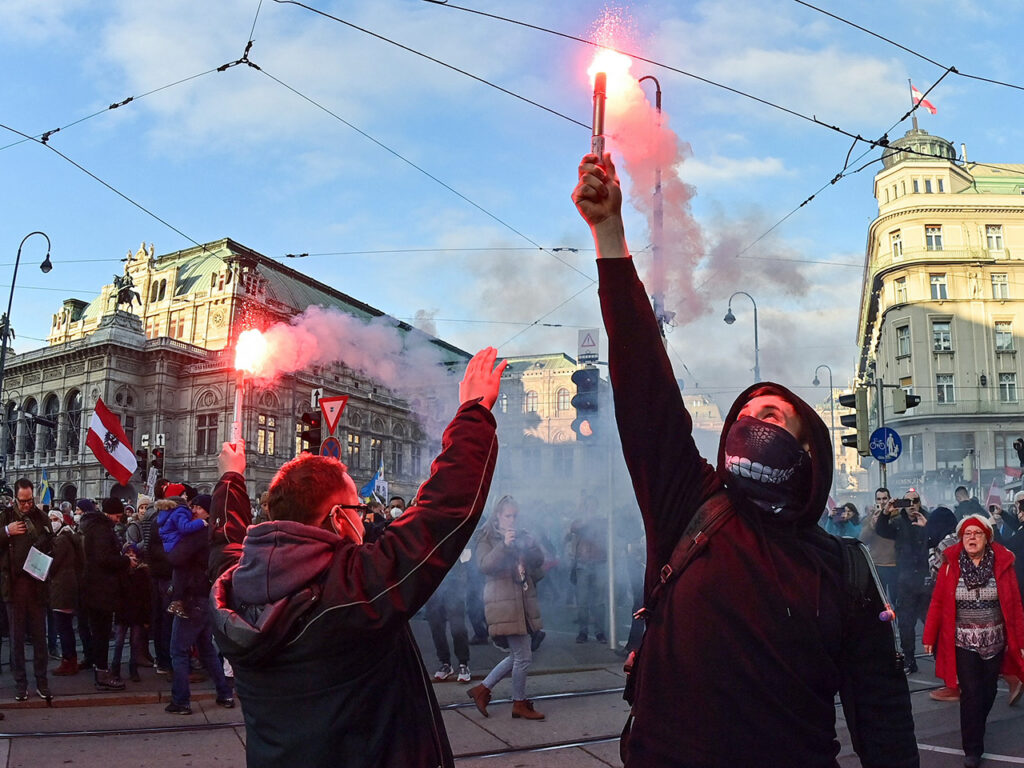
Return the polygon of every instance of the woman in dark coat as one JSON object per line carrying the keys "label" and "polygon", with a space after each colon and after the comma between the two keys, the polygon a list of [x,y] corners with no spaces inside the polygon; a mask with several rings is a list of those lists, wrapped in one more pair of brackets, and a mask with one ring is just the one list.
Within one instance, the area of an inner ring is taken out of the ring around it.
{"label": "woman in dark coat", "polygon": [[49,595],[50,607],[53,611],[58,635],[61,647],[61,664],[52,672],[56,676],[68,676],[77,674],[79,667],[73,620],[74,614],[79,608],[79,580],[81,576],[83,564],[83,556],[80,536],[73,526],[65,523],[56,532],[53,545],[53,559],[49,575]]}
{"label": "woman in dark coat", "polygon": [[496,665],[483,682],[466,692],[483,715],[488,716],[486,707],[490,700],[492,688],[506,676],[512,675],[513,697],[512,717],[534,720],[544,719],[544,715],[536,711],[525,695],[526,675],[532,660],[531,639],[530,634],[542,628],[535,578],[544,562],[544,554],[536,541],[525,532],[516,528],[518,506],[511,496],[504,496],[498,501],[494,513],[483,529],[475,554],[476,561],[486,580],[484,590],[485,613],[490,636],[507,640],[510,654]]}
{"label": "woman in dark coat", "polygon": [[1024,676],[1024,607],[1013,565],[1014,555],[1003,546],[993,541],[993,529],[988,519],[980,515],[970,515],[956,526],[960,542],[944,551],[946,562],[938,574],[922,640],[926,653],[936,653],[936,675],[945,680],[946,687],[960,687],[960,719],[966,768],[977,768],[981,763],[986,720],[994,701],[999,673]]}

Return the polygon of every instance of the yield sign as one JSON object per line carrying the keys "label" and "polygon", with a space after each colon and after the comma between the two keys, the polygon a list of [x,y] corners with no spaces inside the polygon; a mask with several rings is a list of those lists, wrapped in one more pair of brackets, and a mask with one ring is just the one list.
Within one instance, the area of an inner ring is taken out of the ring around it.
{"label": "yield sign", "polygon": [[319,401],[321,410],[326,424],[330,433],[334,432],[348,399],[348,396],[334,396],[332,397],[321,397]]}

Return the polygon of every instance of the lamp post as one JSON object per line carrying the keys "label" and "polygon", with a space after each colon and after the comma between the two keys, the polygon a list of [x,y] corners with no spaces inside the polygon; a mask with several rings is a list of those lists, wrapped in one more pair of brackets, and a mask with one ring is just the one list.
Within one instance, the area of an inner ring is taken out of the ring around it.
{"label": "lamp post", "polygon": [[1,336],[0,341],[0,396],[2,394],[8,339],[11,321],[11,312],[18,268],[23,245],[32,235],[42,235],[47,241],[47,252],[44,260],[39,266],[44,275],[52,270],[52,264],[50,260],[50,238],[42,231],[33,231],[24,237],[19,246],[15,263],[7,311],[4,326],[0,331]]}
{"label": "lamp post", "polygon": [[[652,254],[652,268],[656,290],[652,298],[652,304],[662,338],[667,343],[665,336],[665,325],[670,322],[672,315],[665,313],[663,288],[664,280],[661,249],[663,241],[663,210],[662,187],[662,171],[660,165],[655,170],[655,183],[653,199]],[[639,78],[638,83],[642,83],[649,80],[655,84],[655,106],[657,115],[659,132],[661,127],[662,103],[662,92],[659,81],[652,74]]]}
{"label": "lamp post", "polygon": [[818,377],[818,371],[823,368],[828,371],[829,379],[829,396],[831,427],[830,440],[833,447],[832,477],[832,488],[835,489],[835,469],[836,465],[835,444],[835,424],[834,401],[833,372],[827,364],[821,364],[816,367],[812,384],[817,387],[821,383]]}
{"label": "lamp post", "polygon": [[750,294],[743,291],[736,291],[729,298],[727,313],[723,319],[725,323],[730,325],[734,323],[736,319],[731,310],[731,300],[737,295],[742,295],[747,297],[752,302],[754,315],[753,314],[754,338],[754,372],[755,384],[761,381],[759,365],[759,351],[758,332],[757,309],[756,301]]}

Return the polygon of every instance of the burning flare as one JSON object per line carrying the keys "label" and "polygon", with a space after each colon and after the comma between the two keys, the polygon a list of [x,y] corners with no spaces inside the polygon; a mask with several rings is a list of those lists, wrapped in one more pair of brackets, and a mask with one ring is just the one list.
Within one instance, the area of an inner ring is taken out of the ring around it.
{"label": "burning flare", "polygon": [[612,50],[599,47],[587,72],[593,86],[597,73],[604,71],[607,75],[607,88],[606,93],[612,109],[617,101],[621,104],[622,98],[636,86],[636,80],[630,72],[632,61],[630,57]]}
{"label": "burning flare", "polygon": [[240,371],[245,371],[253,375],[259,375],[264,369],[268,353],[268,345],[263,333],[256,329],[249,329],[240,333],[236,346],[235,368]]}

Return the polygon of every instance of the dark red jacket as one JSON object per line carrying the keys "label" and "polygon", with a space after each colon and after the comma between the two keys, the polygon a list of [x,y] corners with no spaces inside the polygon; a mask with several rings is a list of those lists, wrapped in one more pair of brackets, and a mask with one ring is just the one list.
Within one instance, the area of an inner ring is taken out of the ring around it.
{"label": "dark red jacket", "polygon": [[[955,652],[955,628],[956,618],[955,591],[961,575],[959,559],[963,546],[962,541],[944,550],[945,563],[938,571],[922,639],[922,645],[934,646],[936,676],[944,680],[948,687],[958,687]],[[1024,664],[1020,652],[1024,644],[1024,613],[1018,581],[1014,569],[1014,554],[1002,545],[992,541],[990,545],[995,555],[995,574],[998,596],[1004,619],[1007,644],[1002,669],[1002,673],[1024,677]]]}
{"label": "dark red jacket", "polygon": [[[690,519],[704,503],[733,506],[735,513],[711,538],[705,550],[669,588],[648,624],[638,663],[635,715],[627,767],[668,768],[757,766],[761,768],[833,768],[839,749],[834,698],[839,691],[855,748],[865,768],[910,768],[919,764],[907,682],[896,660],[892,627],[877,620],[882,603],[877,594],[853,614],[845,589],[840,542],[817,527],[831,485],[831,444],[826,426],[808,405],[780,385],[763,384],[793,404],[805,424],[812,445],[813,477],[805,504],[784,518],[755,507],[700,455],[692,437],[692,421],[685,407],[646,294],[630,258],[598,260],[602,312],[609,337],[609,364],[621,443],[647,533],[647,568],[645,590],[648,594]],[[751,392],[739,396],[725,422],[724,436]],[[724,438],[718,466],[724,466]]]}

